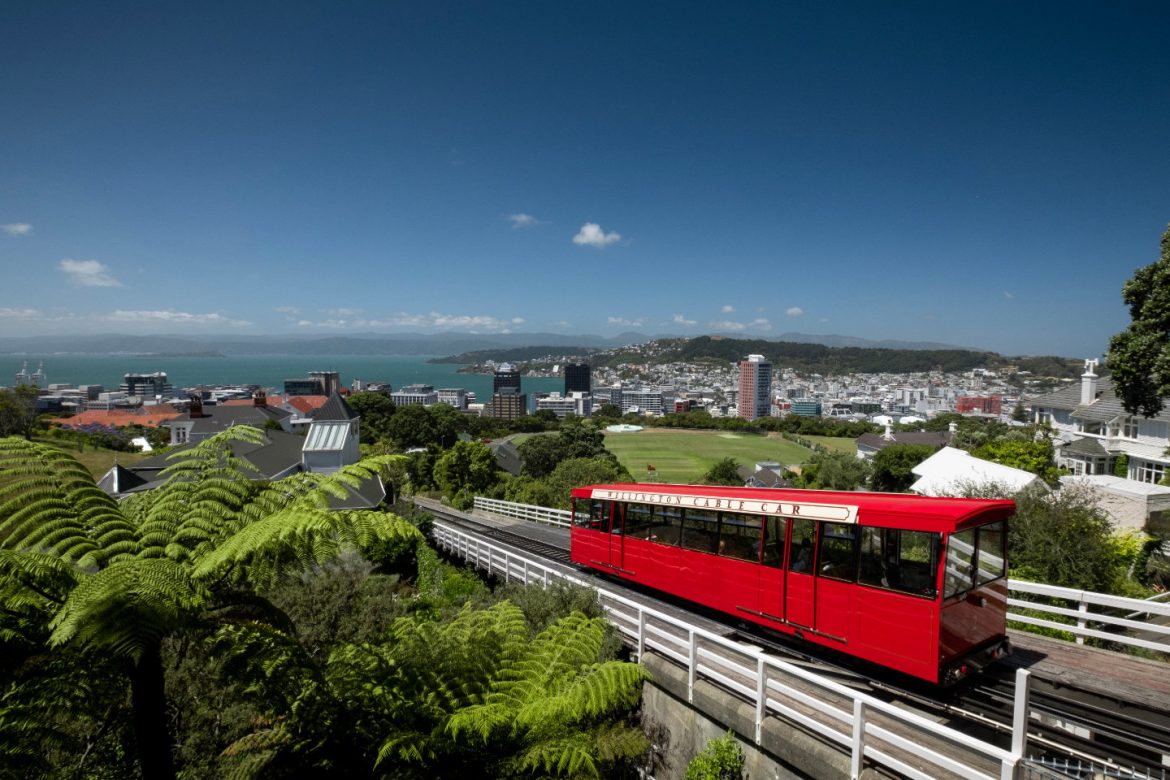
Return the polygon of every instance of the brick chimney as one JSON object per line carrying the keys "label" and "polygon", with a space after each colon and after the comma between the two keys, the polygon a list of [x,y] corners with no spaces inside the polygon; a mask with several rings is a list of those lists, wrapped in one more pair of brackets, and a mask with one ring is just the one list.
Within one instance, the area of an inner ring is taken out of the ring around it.
{"label": "brick chimney", "polygon": [[1098,377],[1095,371],[1099,361],[1092,359],[1087,359],[1085,362],[1085,372],[1082,376],[1081,393],[1080,403],[1083,405],[1091,404],[1096,399],[1098,384]]}
{"label": "brick chimney", "polygon": [[189,396],[190,404],[189,415],[190,419],[204,418],[202,398],[200,394],[193,394]]}
{"label": "brick chimney", "polygon": [[256,407],[266,407],[267,405],[266,392],[262,389],[258,389],[253,396],[253,405]]}

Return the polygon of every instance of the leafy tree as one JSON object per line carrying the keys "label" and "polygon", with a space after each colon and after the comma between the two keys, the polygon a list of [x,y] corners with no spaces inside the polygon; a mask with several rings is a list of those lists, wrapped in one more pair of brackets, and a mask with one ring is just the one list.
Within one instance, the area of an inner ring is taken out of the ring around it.
{"label": "leafy tree", "polygon": [[[327,476],[303,474],[264,486],[250,480],[232,451],[233,442],[259,443],[263,433],[247,426],[236,426],[173,456],[163,486],[118,504],[96,487],[84,467],[65,453],[45,445],[12,438],[0,440],[0,637],[19,640],[30,652],[75,653],[84,658],[116,664],[128,684],[138,762],[144,778],[175,776],[167,724],[162,649],[167,637],[194,635],[225,619],[241,624],[287,625],[287,620],[254,590],[288,573],[321,564],[348,548],[400,551],[416,547],[422,537],[411,525],[376,511],[330,512],[324,509],[328,497],[375,475],[389,459],[368,460]],[[17,680],[18,697],[27,693],[30,682]]]}
{"label": "leafy tree", "polygon": [[471,506],[475,495],[488,494],[501,478],[501,473],[496,464],[495,457],[487,446],[477,442],[459,442],[440,457],[435,463],[434,480],[456,507],[463,508]]}
{"label": "leafy tree", "polygon": [[738,473],[739,463],[732,457],[726,457],[714,463],[700,479],[701,484],[712,485],[743,486],[744,480]]}
{"label": "leafy tree", "polygon": [[601,405],[594,411],[594,416],[602,419],[613,420],[619,419],[622,415],[621,406],[611,403],[606,403]]}
{"label": "leafy tree", "polygon": [[1030,472],[1040,476],[1051,485],[1055,485],[1058,479],[1058,472],[1053,464],[1054,448],[1051,440],[1045,437],[1039,440],[1029,438],[1024,440],[999,439],[985,443],[971,452],[973,456]]}
{"label": "leafy tree", "polygon": [[1121,296],[1130,309],[1131,322],[1129,327],[1111,338],[1106,363],[1111,372],[1114,391],[1128,413],[1153,417],[1163,409],[1163,399],[1170,395],[1170,226],[1161,238],[1161,252],[1158,260],[1136,271],[1123,287]]}
{"label": "leafy tree", "polygon": [[569,448],[567,439],[561,434],[545,434],[531,436],[523,440],[517,447],[522,463],[522,475],[538,478],[543,478],[552,473],[558,463],[568,457]]}
{"label": "leafy tree", "polygon": [[710,740],[702,752],[697,755],[688,766],[685,775],[685,780],[740,780],[743,776],[745,761],[744,753],[733,733],[729,731],[722,737]]}
{"label": "leafy tree", "polygon": [[846,491],[857,489],[865,484],[870,475],[870,467],[869,462],[848,453],[836,452],[817,452],[801,468],[800,486],[809,488]]}
{"label": "leafy tree", "polygon": [[546,481],[554,499],[552,504],[554,508],[570,509],[571,505],[571,490],[576,487],[592,484],[601,484],[619,482],[634,482],[627,470],[613,459],[603,458],[574,458],[560,462]]}
{"label": "leafy tree", "polygon": [[394,446],[403,451],[413,448],[425,447],[438,441],[439,432],[432,415],[420,404],[409,404],[397,409],[386,425],[386,429]]}
{"label": "leafy tree", "polygon": [[0,389],[0,437],[11,436],[22,436],[30,439],[37,423],[36,403],[39,392],[35,386],[23,385],[10,389]]}
{"label": "leafy tree", "polygon": [[1114,476],[1124,478],[1128,478],[1128,473],[1129,459],[1127,453],[1120,453],[1114,462],[1112,471]]}
{"label": "leafy tree", "polygon": [[566,446],[566,457],[573,458],[613,457],[605,447],[604,442],[604,433],[591,422],[582,420],[569,420],[562,425],[560,434]]}
{"label": "leafy tree", "polygon": [[352,394],[346,398],[347,402],[361,418],[361,436],[363,443],[374,443],[390,441],[392,437],[389,424],[397,408],[389,396],[380,392],[363,392]]}
{"label": "leafy tree", "polygon": [[436,439],[435,443],[442,448],[447,448],[455,444],[459,434],[468,430],[467,417],[448,404],[435,404],[425,408],[432,418],[434,423]]}
{"label": "leafy tree", "polygon": [[543,506],[554,506],[556,499],[553,492],[545,481],[526,475],[509,479],[504,483],[503,499],[508,501]]}
{"label": "leafy tree", "polygon": [[912,469],[935,452],[935,448],[926,445],[894,444],[877,451],[873,459],[870,483],[873,490],[883,492],[905,492],[915,480]]}

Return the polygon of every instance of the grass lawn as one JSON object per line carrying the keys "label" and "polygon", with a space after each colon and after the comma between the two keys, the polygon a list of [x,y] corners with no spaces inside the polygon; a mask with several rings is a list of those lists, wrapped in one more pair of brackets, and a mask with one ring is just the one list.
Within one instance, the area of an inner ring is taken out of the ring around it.
{"label": "grass lawn", "polygon": [[857,451],[856,439],[839,437],[817,436],[808,435],[801,437],[825,447],[832,452],[843,452],[855,456]]}
{"label": "grass lawn", "polygon": [[809,449],[775,436],[723,432],[648,428],[639,432],[605,433],[605,445],[631,473],[636,480],[646,479],[648,463],[655,466],[658,481],[684,484],[695,482],[716,462],[726,457],[733,457],[742,465],[750,466],[759,461],[777,461],[783,464],[798,464],[808,459],[812,454]]}
{"label": "grass lawn", "polygon": [[116,452],[112,450],[96,449],[87,446],[83,451],[79,451],[74,444],[46,438],[37,438],[39,442],[55,447],[69,454],[87,468],[96,481],[106,474],[116,461],[123,466],[135,463],[157,454],[159,452],[145,453]]}

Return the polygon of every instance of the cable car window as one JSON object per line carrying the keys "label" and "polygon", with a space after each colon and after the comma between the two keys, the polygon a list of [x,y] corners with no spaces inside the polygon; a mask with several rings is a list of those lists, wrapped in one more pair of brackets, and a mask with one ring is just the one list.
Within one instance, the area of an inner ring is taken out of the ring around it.
{"label": "cable car window", "polygon": [[764,538],[762,564],[775,568],[782,568],[784,560],[784,548],[786,532],[786,517],[765,517],[764,522]]}
{"label": "cable car window", "polygon": [[610,533],[616,535],[623,535],[624,522],[627,504],[622,502],[614,502],[612,506],[612,517],[610,527]]}
{"label": "cable car window", "polygon": [[652,506],[643,504],[630,503],[626,505],[625,524],[625,534],[628,538],[637,539],[648,539],[654,523]]}
{"label": "cable car window", "polygon": [[899,542],[897,550],[898,571],[891,576],[891,587],[909,593],[923,595],[935,598],[937,594],[936,581],[940,535],[935,533],[902,530],[897,532]]}
{"label": "cable car window", "polygon": [[610,509],[610,502],[595,499],[587,502],[582,499],[574,500],[574,510],[573,521],[575,525],[593,530],[608,531]]}
{"label": "cable car window", "polygon": [[816,530],[816,522],[811,520],[795,519],[791,523],[792,527],[788,567],[790,571],[794,572],[811,574],[814,561],[814,546]]}
{"label": "cable car window", "polygon": [[650,531],[650,539],[659,543],[674,546],[678,546],[680,542],[682,525],[682,509],[676,506],[656,506],[653,513],[654,523]]}
{"label": "cable car window", "polygon": [[886,529],[874,527],[862,527],[861,532],[859,563],[859,575],[858,579],[861,584],[883,587],[889,587],[889,582],[886,571],[888,557],[887,550],[886,538],[890,531]]}
{"label": "cable car window", "polygon": [[945,596],[949,597],[970,589],[974,583],[974,569],[976,541],[974,528],[960,532],[951,534],[948,541],[946,557]]}
{"label": "cable car window", "polygon": [[1005,542],[1004,523],[1002,521],[981,526],[976,529],[978,538],[978,551],[977,584],[983,584],[1004,576],[1005,572],[1005,565],[1004,546]]}
{"label": "cable car window", "polygon": [[856,526],[831,523],[822,523],[818,564],[820,576],[841,581],[852,581],[856,580],[857,562],[857,541]]}
{"label": "cable car window", "polygon": [[759,516],[734,513],[722,513],[718,551],[720,555],[741,560],[758,562],[762,522]]}
{"label": "cable car window", "polygon": [[718,512],[709,510],[697,509],[686,509],[683,521],[682,538],[682,548],[708,553],[716,553],[718,538]]}

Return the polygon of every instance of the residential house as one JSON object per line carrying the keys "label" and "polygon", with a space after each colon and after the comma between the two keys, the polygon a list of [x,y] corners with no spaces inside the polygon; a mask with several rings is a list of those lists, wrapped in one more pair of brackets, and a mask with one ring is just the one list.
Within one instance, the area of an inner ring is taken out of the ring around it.
{"label": "residential house", "polygon": [[[1097,376],[1097,360],[1087,360],[1081,382],[1034,399],[1031,403],[1035,422],[1050,424],[1055,436],[1057,465],[1069,471],[1078,481],[1093,485],[1119,506],[1128,505],[1127,511],[1112,513],[1115,521],[1124,526],[1154,529],[1170,526],[1170,492],[1157,488],[1170,472],[1170,398],[1165,399],[1166,408],[1152,418],[1127,413],[1114,392],[1111,379]],[[1124,476],[1115,473],[1120,462],[1124,467]],[[1137,509],[1134,503],[1145,503],[1144,509]]]}

